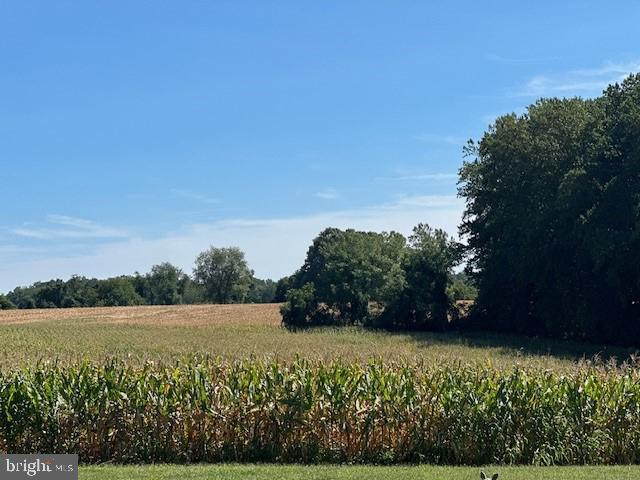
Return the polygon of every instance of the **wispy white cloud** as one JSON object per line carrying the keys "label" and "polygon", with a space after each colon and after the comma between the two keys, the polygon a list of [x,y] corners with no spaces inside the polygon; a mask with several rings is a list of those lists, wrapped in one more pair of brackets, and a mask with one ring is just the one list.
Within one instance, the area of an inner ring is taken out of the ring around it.
{"label": "wispy white cloud", "polygon": [[10,232],[14,235],[35,239],[47,240],[56,239],[83,238],[126,238],[130,234],[125,230],[101,225],[95,222],[89,220],[62,215],[49,215],[47,218],[47,226],[43,227],[22,227],[11,229]]}
{"label": "wispy white cloud", "polygon": [[459,145],[461,146],[465,144],[467,139],[461,136],[451,135],[442,135],[438,134],[424,133],[426,134],[421,134],[414,137],[417,140],[427,143],[442,143],[452,145]]}
{"label": "wispy white cloud", "polygon": [[184,198],[197,201],[202,203],[209,204],[215,204],[219,203],[219,200],[193,191],[188,189],[180,189],[174,188],[170,190],[170,194]]}
{"label": "wispy white cloud", "polygon": [[492,113],[484,115],[480,118],[480,122],[485,126],[493,124],[498,117],[509,114],[515,114],[519,116],[524,114],[528,108],[523,106],[516,108],[509,110],[511,111],[506,111],[499,113]]}
{"label": "wispy white cloud", "polygon": [[463,200],[453,195],[424,195],[420,196],[401,196],[392,204],[383,208],[394,210],[404,209],[408,207],[435,209],[459,208],[464,204]]}
{"label": "wispy white cloud", "polygon": [[400,197],[390,203],[359,209],[328,212],[314,215],[269,219],[238,219],[188,225],[159,238],[146,238],[132,237],[99,244],[88,254],[58,253],[48,257],[13,256],[4,257],[0,250],[0,292],[47,278],[67,278],[74,274],[103,277],[148,270],[154,264],[168,260],[187,271],[191,270],[195,256],[210,245],[225,246],[233,245],[238,246],[245,251],[249,263],[259,277],[277,278],[291,273],[301,265],[310,242],[326,227],[351,228],[376,231],[394,230],[407,235],[417,223],[425,222],[455,235],[465,203],[456,196],[432,196]]}
{"label": "wispy white cloud", "polygon": [[41,247],[24,246],[20,245],[10,244],[0,245],[0,258],[5,258],[12,257],[19,258],[30,255],[47,251]]}
{"label": "wispy white cloud", "polygon": [[315,193],[314,196],[325,200],[334,200],[338,198],[340,196],[338,192],[333,188],[326,188],[322,190]]}
{"label": "wispy white cloud", "polygon": [[37,239],[47,239],[52,238],[53,235],[50,231],[33,229],[21,228],[10,229],[11,233],[18,236]]}
{"label": "wispy white cloud", "polygon": [[51,223],[83,229],[87,230],[90,229],[95,228],[96,224],[94,222],[84,219],[62,215],[56,215],[52,214],[47,217],[49,222]]}
{"label": "wispy white cloud", "polygon": [[485,55],[485,59],[489,61],[498,63],[517,64],[525,64],[540,63],[559,60],[557,57],[542,57],[538,58],[530,57],[511,57],[505,56],[493,52]]}
{"label": "wispy white cloud", "polygon": [[516,96],[546,97],[555,96],[573,96],[577,95],[592,96],[599,94],[609,85],[621,81],[630,74],[640,71],[640,60],[625,62],[609,62],[598,68],[572,70],[567,72],[547,75],[536,75],[527,82],[525,86],[516,92]]}
{"label": "wispy white cloud", "polygon": [[429,181],[448,182],[457,180],[459,174],[455,173],[429,173],[425,174],[409,174],[393,176],[381,177],[376,178],[376,180],[391,181]]}

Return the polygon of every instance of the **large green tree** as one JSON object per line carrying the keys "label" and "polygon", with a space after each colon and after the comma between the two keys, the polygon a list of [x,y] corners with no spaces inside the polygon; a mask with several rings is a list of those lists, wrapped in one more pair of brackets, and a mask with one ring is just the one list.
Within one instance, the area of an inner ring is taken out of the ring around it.
{"label": "large green tree", "polygon": [[[403,236],[395,232],[387,233],[363,232],[350,229],[344,231],[334,228],[328,228],[317,237],[309,249],[304,265],[294,276],[291,283],[295,289],[299,289],[310,283],[314,288],[306,290],[307,294],[312,290],[316,299],[315,303],[323,307],[322,323],[341,323],[352,324],[364,321],[368,315],[370,302],[388,302],[402,289],[404,280],[401,264],[401,258],[404,253],[405,240]],[[288,296],[300,295],[295,291]],[[314,304],[306,299],[306,304]],[[285,318],[288,313],[285,306]],[[319,312],[313,314],[318,318]]]}
{"label": "large green tree", "polygon": [[244,301],[252,283],[253,273],[249,268],[243,252],[238,247],[222,248],[211,247],[198,255],[195,262],[194,273],[195,280],[204,288],[208,300],[217,303],[240,303]]}
{"label": "large green tree", "polygon": [[477,144],[470,144],[467,151],[473,158],[462,167],[460,192],[467,200],[461,231],[468,241],[469,268],[479,289],[475,313],[483,326],[514,332],[638,344],[640,337],[640,76],[631,76],[621,84],[611,86],[597,99],[543,99],[530,106],[526,114],[501,116]]}

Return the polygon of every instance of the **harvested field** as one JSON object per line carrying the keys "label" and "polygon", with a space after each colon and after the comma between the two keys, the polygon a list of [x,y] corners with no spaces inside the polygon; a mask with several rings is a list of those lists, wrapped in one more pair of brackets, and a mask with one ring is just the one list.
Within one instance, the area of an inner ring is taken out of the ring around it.
{"label": "harvested field", "polygon": [[633,351],[567,342],[488,334],[442,334],[426,332],[385,332],[354,327],[340,328],[328,327],[292,332],[282,327],[278,304],[257,305],[209,305],[118,307],[0,311],[0,367],[12,367],[44,361],[74,362],[87,359],[98,363],[114,356],[136,365],[148,360],[167,362],[194,355],[220,357],[225,359],[270,358],[289,360],[301,356],[314,360],[328,361],[338,358],[362,363],[378,357],[386,361],[421,361],[451,364],[461,363],[490,365],[495,368],[509,368],[516,364],[531,367],[574,370],[577,365],[597,357],[599,361],[607,361],[613,357],[618,361],[630,360]]}
{"label": "harvested field", "polygon": [[256,325],[280,325],[281,317],[278,304],[244,304],[242,305],[179,305],[157,306],[118,307],[12,310],[0,310],[0,325],[20,324],[27,323],[81,319],[86,323],[158,325],[222,325],[245,324],[250,323]]}

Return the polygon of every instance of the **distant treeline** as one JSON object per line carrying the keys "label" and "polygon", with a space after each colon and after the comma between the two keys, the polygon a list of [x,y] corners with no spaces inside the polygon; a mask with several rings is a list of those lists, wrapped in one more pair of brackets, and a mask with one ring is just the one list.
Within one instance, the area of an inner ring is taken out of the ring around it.
{"label": "distant treeline", "polygon": [[[0,309],[62,308],[81,307],[189,304],[214,303],[262,303],[283,302],[300,294],[294,287],[299,283],[296,276],[282,278],[278,282],[256,278],[248,266],[243,252],[238,248],[211,248],[197,256],[192,276],[188,275],[176,266],[166,262],[153,266],[147,274],[124,275],[106,279],[99,279],[74,276],[65,281],[60,279],[39,282],[27,287],[17,287],[6,295],[0,295]],[[465,273],[449,274],[444,282],[451,299],[473,299],[476,293]],[[380,234],[366,233],[367,238],[373,242],[360,245],[365,249],[375,247],[375,241]],[[371,275],[371,271],[362,274]]]}
{"label": "distant treeline", "polygon": [[193,278],[186,274],[179,268],[169,263],[163,263],[153,266],[150,272],[143,274],[126,275],[105,279],[99,279],[74,276],[65,281],[59,279],[36,283],[27,287],[18,287],[6,295],[0,295],[0,309],[19,308],[58,308],[112,306],[191,304],[214,302],[219,303],[266,303],[274,301],[276,293],[276,281],[255,278],[249,268],[242,252],[236,248],[211,248],[198,256]]}

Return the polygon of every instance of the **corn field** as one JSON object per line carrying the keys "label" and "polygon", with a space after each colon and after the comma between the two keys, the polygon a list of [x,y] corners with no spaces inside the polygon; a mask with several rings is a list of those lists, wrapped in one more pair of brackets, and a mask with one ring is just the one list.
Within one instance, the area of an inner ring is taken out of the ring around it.
{"label": "corn field", "polygon": [[168,366],[148,364],[136,368],[114,360],[101,365],[82,363],[70,366],[48,363],[0,373],[0,452],[39,452],[78,453],[82,462],[300,462],[307,463],[324,462],[383,463],[424,462],[442,464],[533,464],[640,463],[640,373],[630,367],[621,369],[582,369],[568,375],[516,368],[509,371],[467,366],[371,363],[364,365],[338,362],[323,364],[300,359],[289,362],[251,360],[228,362],[211,359],[190,359]]}

